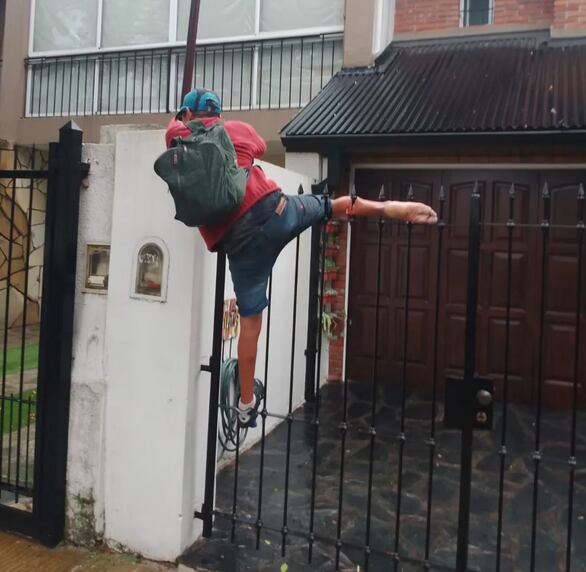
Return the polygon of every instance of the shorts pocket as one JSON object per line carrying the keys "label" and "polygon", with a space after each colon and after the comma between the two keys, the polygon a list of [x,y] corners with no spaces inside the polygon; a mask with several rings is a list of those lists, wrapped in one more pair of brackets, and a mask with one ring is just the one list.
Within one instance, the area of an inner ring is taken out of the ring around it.
{"label": "shorts pocket", "polygon": [[269,241],[273,244],[275,248],[279,250],[283,248],[291,238],[296,228],[296,221],[297,215],[296,210],[291,200],[288,200],[286,207],[280,215],[275,212],[271,213],[269,219],[261,226],[260,231],[265,237]]}

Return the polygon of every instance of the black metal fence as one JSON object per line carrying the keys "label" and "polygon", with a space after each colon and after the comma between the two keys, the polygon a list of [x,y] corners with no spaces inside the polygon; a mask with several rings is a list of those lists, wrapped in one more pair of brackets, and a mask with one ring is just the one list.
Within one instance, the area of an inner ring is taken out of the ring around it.
{"label": "black metal fence", "polygon": [[[163,48],[120,51],[50,57],[35,57],[26,60],[27,79],[26,117],[104,115],[175,112],[180,106],[181,90],[185,57],[185,47]],[[197,50],[194,78],[195,84],[216,90],[222,97],[225,110],[237,110],[295,108],[305,105],[342,66],[342,38],[339,33],[319,36],[201,46]]]}
{"label": "black metal fence", "polygon": [[2,465],[3,470],[0,482],[0,491],[18,506],[23,498],[31,501],[30,509],[32,507],[34,462],[34,446],[36,399],[30,395],[26,397],[12,394],[0,399],[0,418],[2,418],[2,428],[0,432],[0,438],[3,444]]}
{"label": "black metal fence", "polygon": [[[476,183],[469,199],[468,222],[450,220],[451,206],[443,187],[434,200],[440,220],[434,231],[438,244],[430,270],[435,275],[432,318],[425,328],[433,349],[433,366],[425,394],[410,389],[410,347],[417,342],[412,331],[417,279],[414,273],[415,227],[379,219],[371,367],[364,375],[370,384],[357,384],[348,379],[348,347],[343,385],[335,389],[319,385],[323,344],[323,303],[311,306],[310,322],[317,336],[310,336],[307,353],[312,391],[305,395],[312,401],[299,410],[280,415],[261,408],[261,443],[244,457],[237,448],[229,488],[223,472],[218,479],[223,492],[214,505],[216,478],[216,434],[218,410],[230,407],[218,404],[225,260],[218,256],[214,350],[209,369],[212,375],[205,503],[195,515],[204,521],[204,536],[209,537],[225,520],[231,541],[246,544],[245,535],[250,534],[250,546],[265,551],[278,538],[281,556],[302,545],[307,562],[314,562],[316,545],[329,552],[334,569],[360,566],[374,570],[583,570],[586,560],[582,541],[586,504],[583,460],[586,449],[578,424],[586,422],[584,413],[584,286],[585,197],[583,184],[565,185],[563,202],[555,202],[546,182],[535,210],[526,210],[514,184],[508,189],[506,221],[485,222],[481,215],[481,187]],[[564,263],[572,282],[563,285],[573,313],[565,331],[572,358],[570,408],[555,410],[544,400],[548,295],[560,277],[548,273],[550,245],[555,234],[565,242]],[[502,374],[497,395],[494,380],[479,378],[478,344],[483,322],[478,319],[481,257],[486,239],[497,231],[505,242],[504,303],[499,319],[503,325]],[[463,249],[467,262],[465,294],[465,339],[461,378],[443,380],[440,364],[442,277],[446,275],[446,239],[455,232],[465,237]],[[384,232],[392,226],[403,248],[402,273],[401,372],[398,379],[382,380],[379,366],[386,350],[381,338],[383,261]],[[539,246],[540,259],[530,261],[538,285],[537,339],[513,340],[512,327],[518,276],[514,269],[519,231],[532,233]],[[535,390],[529,404],[511,399],[515,378],[512,363],[515,350],[535,345]],[[324,293],[326,234],[322,227],[320,242],[314,241],[314,268],[322,268],[312,276],[312,292]],[[303,435],[301,461],[294,468],[292,434],[298,426]],[[271,416],[284,421],[279,436],[265,434],[265,424]],[[267,449],[275,439],[280,439],[271,450],[271,458],[278,457],[267,486]],[[412,187],[400,190],[402,199],[418,198]],[[290,289],[295,301],[299,260],[298,237],[295,282]],[[268,394],[271,390],[268,356],[264,375]],[[290,505],[293,492],[297,501],[293,518]],[[349,234],[353,236],[355,220],[349,217]],[[348,306],[346,325],[354,319]],[[267,336],[268,345],[271,317],[269,308]],[[291,374],[289,392],[297,382]],[[280,495],[279,513],[273,502]],[[270,513],[265,506],[272,497]],[[294,317],[299,309],[292,303]]]}
{"label": "black metal fence", "polygon": [[[81,156],[82,132],[72,121],[61,129],[59,143],[51,143],[48,152],[21,148],[1,152],[13,155],[12,168],[0,170],[0,249],[3,305],[0,315],[2,342],[0,349],[1,372],[0,387],[0,528],[34,537],[53,547],[63,538],[65,514],[65,491],[73,328],[73,305],[75,289],[79,196],[82,174]],[[34,263],[42,287],[36,299],[31,295]]]}

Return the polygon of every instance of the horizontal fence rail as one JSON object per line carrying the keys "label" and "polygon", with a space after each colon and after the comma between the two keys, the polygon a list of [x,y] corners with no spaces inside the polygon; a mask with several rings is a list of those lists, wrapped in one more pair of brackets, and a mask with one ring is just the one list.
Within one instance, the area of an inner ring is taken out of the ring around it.
{"label": "horizontal fence rail", "polygon": [[[170,47],[49,57],[34,57],[26,60],[27,80],[26,117],[107,115],[174,112],[179,110],[185,58],[185,47]],[[221,96],[225,110],[237,110],[298,108],[307,104],[342,66],[343,51],[341,34],[326,35],[199,46],[197,50],[194,73],[195,85],[213,89]]]}

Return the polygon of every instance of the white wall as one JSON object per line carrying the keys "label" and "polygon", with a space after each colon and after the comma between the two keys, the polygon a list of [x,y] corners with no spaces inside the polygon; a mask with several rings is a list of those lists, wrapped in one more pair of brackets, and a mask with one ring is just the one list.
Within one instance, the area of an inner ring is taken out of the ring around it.
{"label": "white wall", "polygon": [[[90,187],[82,195],[78,263],[68,489],[69,537],[84,543],[103,536],[109,545],[139,553],[156,560],[173,560],[200,535],[201,523],[193,518],[193,510],[200,510],[203,499],[210,375],[199,371],[202,364],[207,364],[211,355],[216,256],[209,254],[197,232],[174,221],[171,196],[152,170],[153,161],[163,149],[163,131],[118,132],[114,145],[88,146],[85,153],[91,164]],[[275,268],[274,276],[269,373],[269,410],[281,413],[287,412],[291,342],[292,304],[295,247],[294,242],[284,251]],[[168,298],[164,303],[132,298],[133,260],[141,242],[153,236],[164,242],[169,252]],[[303,401],[309,258],[309,232],[301,240],[295,368],[294,407]],[[112,241],[108,295],[80,293],[85,269],[85,243],[89,241]],[[278,180],[286,192],[295,194],[301,182],[309,190],[309,180],[264,163],[268,175]],[[264,331],[260,345],[257,376],[264,378]],[[259,430],[249,433],[248,446],[258,438]],[[228,277],[226,289],[230,295],[231,282]]]}
{"label": "white wall", "polygon": [[110,242],[113,195],[114,145],[85,145],[83,159],[91,164],[89,188],[80,190],[80,208],[74,326],[74,335],[70,415],[70,434],[68,454],[67,493],[67,536],[76,543],[88,544],[103,535],[104,523],[103,467],[104,443],[103,433],[106,397],[106,380],[104,356],[107,296],[83,293],[85,270],[85,243],[90,242]]}

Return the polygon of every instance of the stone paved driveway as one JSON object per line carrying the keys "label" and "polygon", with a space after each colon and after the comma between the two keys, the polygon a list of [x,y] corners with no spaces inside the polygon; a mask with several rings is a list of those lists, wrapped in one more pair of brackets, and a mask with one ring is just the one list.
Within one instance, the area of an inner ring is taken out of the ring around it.
{"label": "stone paved driveway", "polygon": [[[569,471],[570,412],[548,411],[543,413],[542,448],[543,457],[537,499],[537,569],[542,572],[565,571],[565,557]],[[529,569],[533,490],[534,411],[529,406],[510,407],[507,437],[508,455],[506,459],[501,571],[523,572]],[[217,518],[215,539],[200,542],[182,561],[196,569],[236,571],[277,570],[286,562],[288,570],[332,570],[335,550],[331,542],[318,543],[314,563],[307,566],[307,539],[289,536],[286,557],[281,556],[281,534],[263,531],[260,552],[255,551],[255,531],[245,525],[236,526],[236,546],[229,544],[231,523]],[[401,571],[424,571],[429,463],[430,403],[413,396],[406,403],[405,444],[403,464],[400,533]],[[374,461],[371,543],[373,550],[370,570],[392,570],[390,553],[394,550],[399,455],[397,441],[400,425],[400,399],[398,393],[387,385],[377,400],[377,434]],[[366,385],[351,384],[349,406],[350,432],[347,444],[342,527],[342,570],[356,570],[363,565],[370,450],[368,429],[370,424],[370,388]],[[495,570],[500,462],[501,406],[497,404],[494,431],[475,434],[470,537],[470,569],[485,572]],[[437,455],[433,468],[433,505],[431,515],[431,570],[454,570],[459,491],[460,435],[438,424]],[[331,385],[324,387],[319,444],[316,494],[315,533],[331,539],[336,539],[340,462],[340,420],[343,388]],[[303,422],[293,424],[288,519],[289,528],[306,534],[309,528],[314,426]],[[267,438],[263,500],[263,523],[280,531],[283,524],[284,488],[287,429],[284,423]],[[571,570],[586,571],[586,414],[578,417],[576,490],[574,504],[574,544]],[[256,520],[258,505],[260,446],[256,446],[241,457],[236,511],[240,517]],[[218,475],[217,508],[229,512],[233,509],[234,467],[229,466]],[[296,411],[296,418],[311,419],[312,405]]]}

